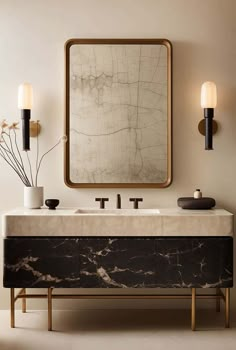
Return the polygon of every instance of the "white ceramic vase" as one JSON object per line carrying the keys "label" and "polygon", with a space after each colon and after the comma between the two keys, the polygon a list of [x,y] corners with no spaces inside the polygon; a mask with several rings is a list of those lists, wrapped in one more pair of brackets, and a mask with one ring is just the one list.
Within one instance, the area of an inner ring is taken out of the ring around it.
{"label": "white ceramic vase", "polygon": [[43,192],[44,188],[42,187],[24,187],[24,207],[30,209],[39,209],[42,205],[43,207]]}

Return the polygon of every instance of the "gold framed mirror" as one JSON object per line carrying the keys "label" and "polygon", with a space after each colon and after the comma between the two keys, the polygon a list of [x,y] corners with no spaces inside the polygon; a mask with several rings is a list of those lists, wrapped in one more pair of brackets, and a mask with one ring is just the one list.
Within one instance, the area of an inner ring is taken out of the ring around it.
{"label": "gold framed mirror", "polygon": [[169,186],[172,180],[172,45],[167,39],[71,39],[65,43],[65,102],[66,108],[65,127],[68,140],[65,151],[65,182],[69,187],[78,188],[99,188],[103,187],[136,188],[163,188]]}

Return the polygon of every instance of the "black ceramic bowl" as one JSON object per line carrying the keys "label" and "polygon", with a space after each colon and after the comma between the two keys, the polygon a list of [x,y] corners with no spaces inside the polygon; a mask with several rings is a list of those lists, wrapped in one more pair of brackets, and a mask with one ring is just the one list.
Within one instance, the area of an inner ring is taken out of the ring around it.
{"label": "black ceramic bowl", "polygon": [[177,200],[177,203],[179,207],[182,207],[182,209],[191,209],[206,210],[210,209],[216,205],[215,199],[207,197],[204,197],[196,199],[192,197],[182,197]]}
{"label": "black ceramic bowl", "polygon": [[59,204],[59,200],[57,199],[47,199],[45,200],[45,204],[49,209],[53,210],[56,209],[56,208]]}

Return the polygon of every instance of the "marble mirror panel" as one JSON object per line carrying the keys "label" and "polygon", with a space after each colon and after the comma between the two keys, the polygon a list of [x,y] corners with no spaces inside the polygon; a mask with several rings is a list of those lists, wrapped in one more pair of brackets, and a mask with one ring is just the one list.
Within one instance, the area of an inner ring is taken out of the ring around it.
{"label": "marble mirror panel", "polygon": [[66,74],[66,133],[68,138],[65,155],[65,181],[68,186],[74,187],[167,187],[171,182],[172,173],[171,130],[171,47],[169,40],[159,39],[72,39],[65,44]]}

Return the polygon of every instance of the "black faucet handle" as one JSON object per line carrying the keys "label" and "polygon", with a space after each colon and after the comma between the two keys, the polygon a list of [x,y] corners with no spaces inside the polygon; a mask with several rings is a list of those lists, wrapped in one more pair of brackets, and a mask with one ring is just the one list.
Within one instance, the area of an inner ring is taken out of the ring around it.
{"label": "black faucet handle", "polygon": [[134,209],[138,209],[139,207],[139,202],[142,202],[143,200],[143,198],[130,198],[129,200],[132,202],[134,202]]}
{"label": "black faucet handle", "polygon": [[121,195],[119,194],[117,194],[117,202],[116,207],[117,209],[121,209]]}
{"label": "black faucet handle", "polygon": [[95,202],[96,201],[100,202],[100,209],[105,209],[105,202],[109,201],[109,198],[95,198]]}

